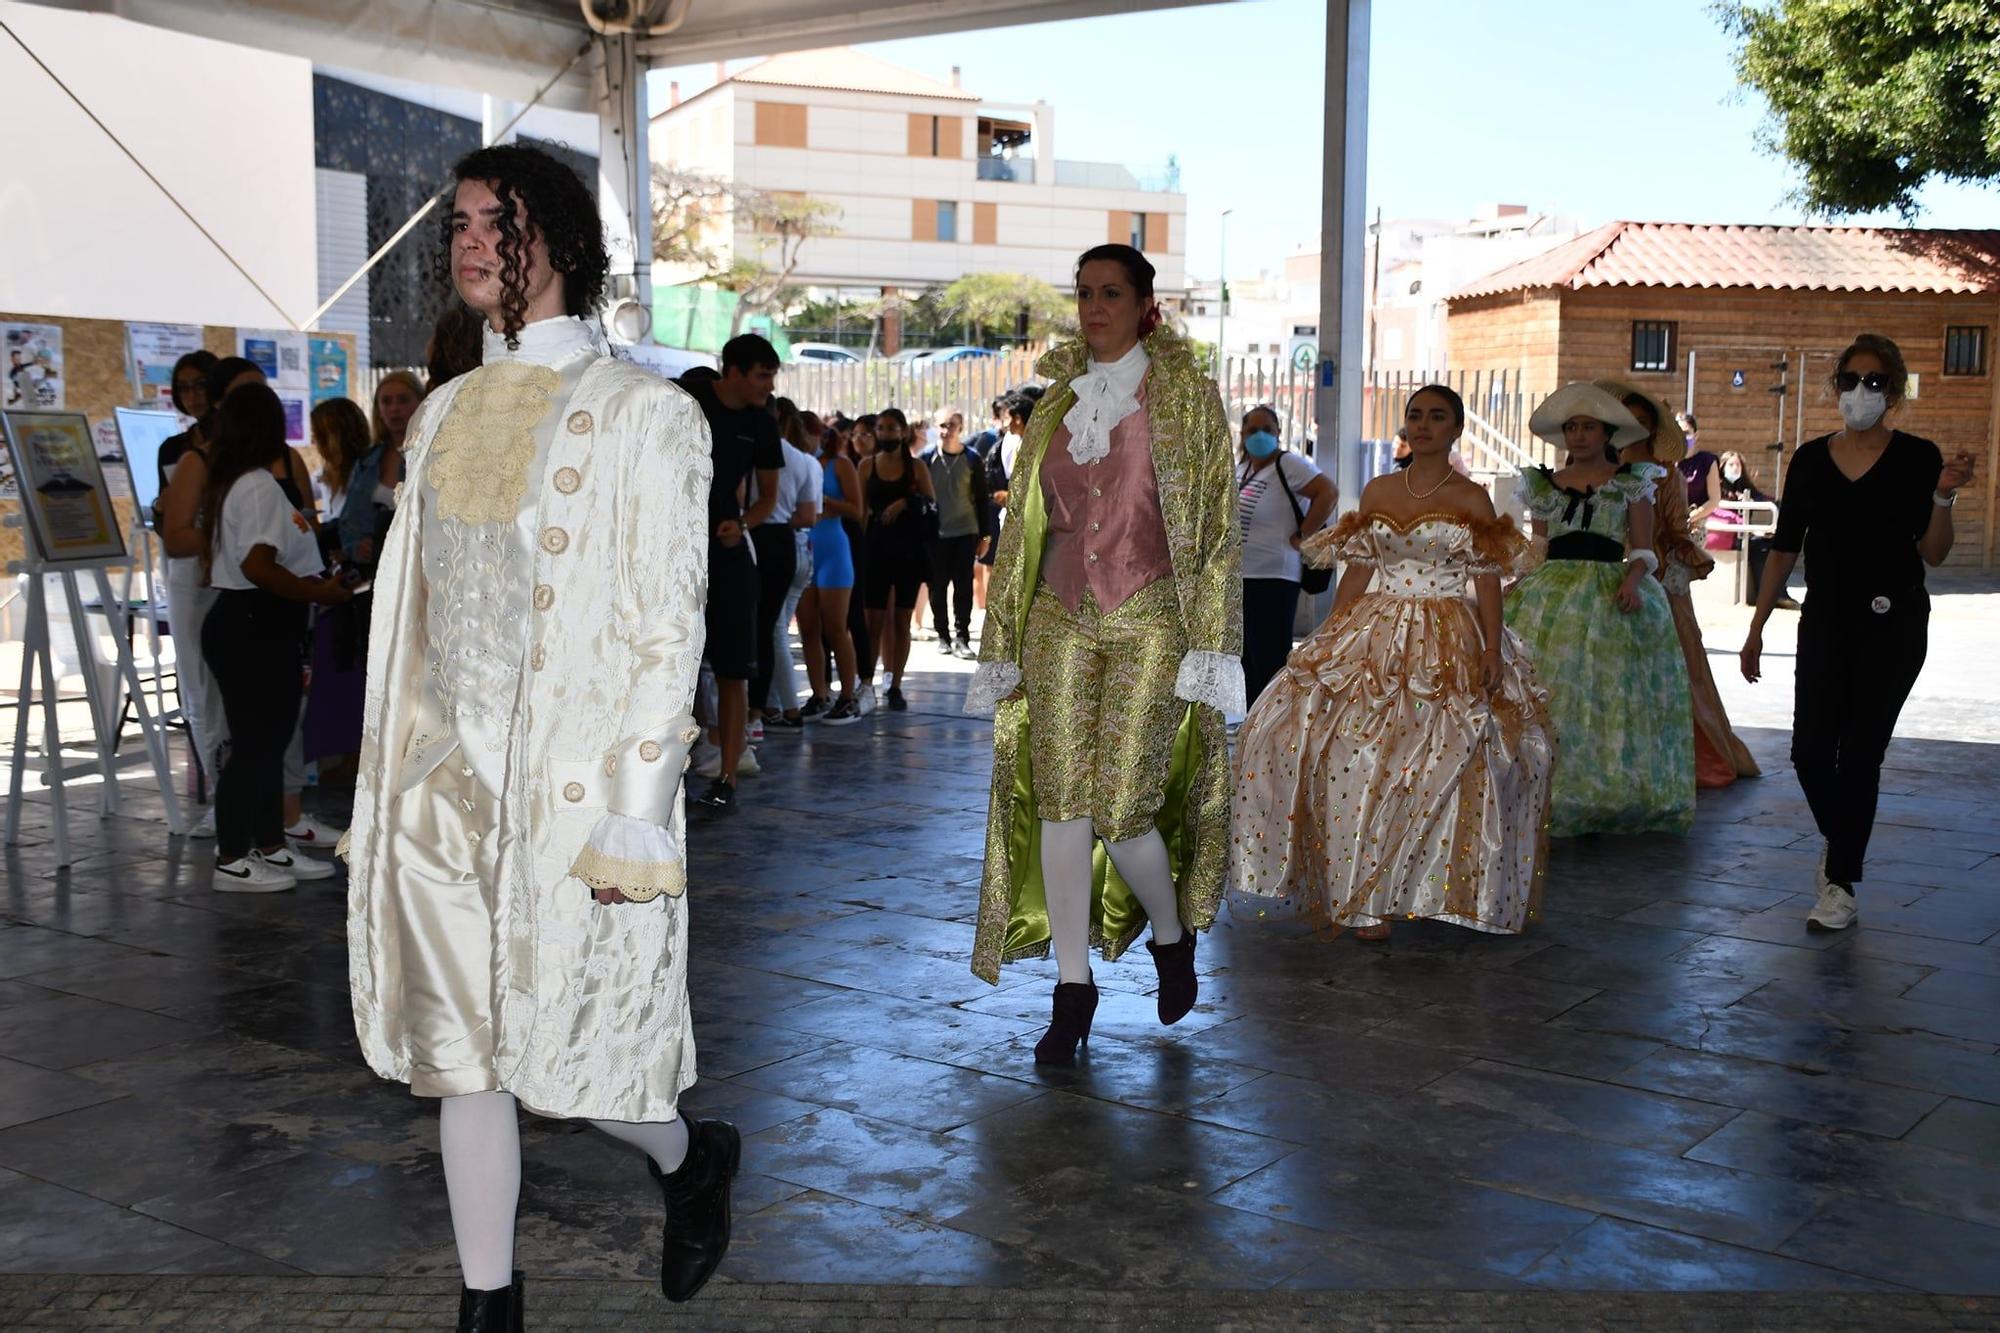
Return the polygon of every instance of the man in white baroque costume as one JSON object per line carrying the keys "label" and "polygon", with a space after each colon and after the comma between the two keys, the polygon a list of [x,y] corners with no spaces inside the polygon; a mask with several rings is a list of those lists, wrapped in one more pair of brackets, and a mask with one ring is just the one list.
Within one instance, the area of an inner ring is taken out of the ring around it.
{"label": "man in white baroque costume", "polygon": [[741,1147],[737,1130],[722,1121],[683,1122],[676,1103],[697,1076],[687,988],[688,929],[682,776],[696,728],[690,710],[702,651],[710,449],[703,413],[677,386],[612,357],[590,322],[608,268],[596,206],[576,174],[541,150],[513,144],[479,150],[459,162],[441,258],[460,297],[486,320],[483,366],[441,387],[409,427],[404,492],[378,568],[360,778],[349,840],[351,989],[359,1042],[373,1070],[441,1101],[441,1146],[463,1286],[460,1329],[521,1329],[523,1280],[512,1264],[520,1169],[517,1104],[544,1116],[581,1118],[643,1151],[666,1204],[661,1282],[669,1299],[688,1300],[714,1272],[729,1242],[729,1190]]}

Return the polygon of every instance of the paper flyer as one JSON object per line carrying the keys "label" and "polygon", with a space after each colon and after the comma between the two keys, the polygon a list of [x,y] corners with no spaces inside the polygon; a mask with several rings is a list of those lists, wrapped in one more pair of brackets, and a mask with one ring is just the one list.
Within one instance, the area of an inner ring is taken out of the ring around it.
{"label": "paper flyer", "polygon": [[311,389],[311,400],[314,405],[336,398],[349,397],[349,372],[347,352],[343,344],[334,339],[312,338],[309,344]]}
{"label": "paper flyer", "polygon": [[128,366],[134,390],[132,405],[143,408],[171,410],[172,369],[181,356],[202,349],[202,328],[197,325],[134,322],[126,324],[126,335]]}
{"label": "paper flyer", "polygon": [[301,447],[309,444],[309,404],[302,394],[279,390],[278,395],[284,410],[286,425],[286,439],[288,444]]}
{"label": "paper flyer", "polygon": [[308,339],[306,334],[287,330],[241,329],[238,333],[238,354],[256,364],[274,389],[283,395],[288,391],[304,396],[310,389]]}
{"label": "paper flyer", "polygon": [[65,407],[65,382],[63,366],[63,332],[60,326],[22,323],[0,324],[0,343],[4,343],[5,371],[4,392],[0,392],[0,399],[7,411],[59,411]]}

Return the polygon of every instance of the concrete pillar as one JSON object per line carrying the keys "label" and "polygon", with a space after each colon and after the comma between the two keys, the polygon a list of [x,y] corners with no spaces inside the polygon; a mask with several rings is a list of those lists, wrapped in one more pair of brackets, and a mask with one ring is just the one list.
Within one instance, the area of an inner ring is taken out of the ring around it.
{"label": "concrete pillar", "polygon": [[1365,480],[1360,447],[1366,238],[1365,200],[1370,0],[1328,0],[1327,10],[1320,294],[1320,361],[1315,413],[1319,465],[1335,477],[1343,513],[1354,508]]}
{"label": "concrete pillar", "polygon": [[628,300],[644,308],[643,330],[612,328],[613,335],[642,342],[650,334],[652,299],[651,177],[644,61],[639,57],[636,36],[604,37],[593,54],[593,88],[599,120],[598,198],[610,263],[606,292],[606,312],[614,312]]}

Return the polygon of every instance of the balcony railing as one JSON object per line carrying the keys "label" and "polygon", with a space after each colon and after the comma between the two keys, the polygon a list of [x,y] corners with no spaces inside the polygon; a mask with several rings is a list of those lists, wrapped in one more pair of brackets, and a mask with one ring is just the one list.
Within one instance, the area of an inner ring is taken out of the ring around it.
{"label": "balcony railing", "polygon": [[1055,164],[1055,185],[1112,190],[1156,192],[1177,192],[1181,189],[1179,169],[1171,166],[1135,168],[1124,164],[1059,160]]}
{"label": "balcony railing", "polygon": [[977,177],[981,180],[1032,184],[1035,180],[1035,162],[1033,158],[1009,159],[988,157],[977,159]]}

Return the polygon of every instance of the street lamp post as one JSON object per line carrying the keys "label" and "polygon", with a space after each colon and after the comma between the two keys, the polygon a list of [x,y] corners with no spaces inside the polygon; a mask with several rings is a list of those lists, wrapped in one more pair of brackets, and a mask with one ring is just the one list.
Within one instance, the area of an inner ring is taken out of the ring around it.
{"label": "street lamp post", "polygon": [[1226,323],[1228,298],[1226,255],[1227,222],[1234,209],[1222,210],[1220,217],[1218,315],[1218,335],[1216,353],[1216,365],[1218,382],[1226,382]]}

